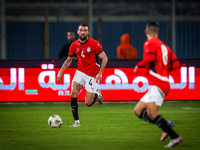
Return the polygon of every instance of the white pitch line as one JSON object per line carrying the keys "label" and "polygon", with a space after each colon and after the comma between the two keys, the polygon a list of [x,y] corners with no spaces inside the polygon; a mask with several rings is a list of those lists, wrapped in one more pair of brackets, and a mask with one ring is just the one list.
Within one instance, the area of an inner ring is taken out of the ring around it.
{"label": "white pitch line", "polygon": [[188,107],[183,107],[183,109],[189,109],[200,110],[200,108],[196,108]]}

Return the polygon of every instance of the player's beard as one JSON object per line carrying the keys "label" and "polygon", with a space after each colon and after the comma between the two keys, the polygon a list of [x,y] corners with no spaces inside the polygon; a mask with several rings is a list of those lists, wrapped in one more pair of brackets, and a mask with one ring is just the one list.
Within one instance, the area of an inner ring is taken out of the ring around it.
{"label": "player's beard", "polygon": [[82,38],[83,37],[79,36],[80,40],[85,41],[88,37],[88,35],[86,35],[86,36]]}

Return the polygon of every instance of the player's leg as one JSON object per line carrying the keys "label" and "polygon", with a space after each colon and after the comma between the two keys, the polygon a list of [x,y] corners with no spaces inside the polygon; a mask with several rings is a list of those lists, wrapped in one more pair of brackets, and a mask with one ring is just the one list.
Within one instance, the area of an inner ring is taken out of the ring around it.
{"label": "player's leg", "polygon": [[[165,140],[168,136],[168,133],[164,132],[163,131],[160,139],[161,142]],[[173,129],[174,126],[174,122],[170,121],[168,121],[169,126]]]}
{"label": "player's leg", "polygon": [[149,120],[154,120],[159,114],[158,115],[158,111],[160,107],[161,106],[156,105],[155,102],[148,102],[147,105],[147,116],[151,119]]}
{"label": "player's leg", "polygon": [[72,82],[71,91],[71,108],[72,112],[75,122],[72,126],[69,127],[79,127],[80,125],[80,123],[78,113],[78,107],[77,98],[78,94],[83,87],[83,85],[79,84],[74,81]]}
{"label": "player's leg", "polygon": [[71,91],[71,107],[72,111],[75,121],[78,120],[79,120],[78,113],[78,109],[77,98],[78,94],[83,87],[84,86],[80,84],[75,82],[75,81],[72,82]]}
{"label": "player's leg", "polygon": [[88,107],[92,106],[96,101],[97,99],[100,100],[98,99],[102,100],[100,104],[102,103],[103,99],[99,90],[97,90],[97,86],[96,79],[92,77],[85,75],[84,78],[85,82],[86,94],[85,98],[85,102]]}
{"label": "player's leg", "polygon": [[79,127],[80,125],[80,123],[78,113],[78,107],[77,98],[78,94],[83,87],[84,85],[84,80],[82,80],[82,76],[80,71],[76,71],[75,76],[74,74],[74,78],[72,82],[71,89],[71,108],[72,112],[75,122],[72,126],[69,127]]}
{"label": "player's leg", "polygon": [[164,119],[164,117],[158,114],[159,105],[158,107],[155,102],[149,102],[147,106],[147,114],[150,119],[151,119],[152,123],[154,123],[155,124],[165,132],[169,134],[172,139],[175,139],[179,137],[179,135],[169,126],[168,121]]}
{"label": "player's leg", "polygon": [[97,97],[97,94],[86,91],[85,102],[85,104],[89,107],[93,105],[96,101]]}
{"label": "player's leg", "polygon": [[147,114],[150,119],[151,119],[152,123],[156,124],[158,127],[170,136],[172,140],[171,140],[169,144],[164,147],[173,147],[178,145],[183,142],[181,141],[183,140],[182,137],[177,134],[171,127],[167,120],[162,116],[158,114],[158,107],[155,102],[150,102],[149,104],[148,102],[147,109]]}
{"label": "player's leg", "polygon": [[143,121],[151,122],[151,118],[150,120],[149,117],[147,115],[147,110],[146,112],[147,107],[147,103],[148,103],[149,96],[148,91],[141,99],[137,104],[134,109],[134,111],[135,115],[139,117],[139,118],[145,120]]}
{"label": "player's leg", "polygon": [[150,99],[147,105],[147,116],[151,119],[152,123],[156,124],[158,127],[162,129],[162,130],[170,135],[171,139],[176,139],[180,137],[173,129],[169,126],[168,121],[165,120],[163,116],[159,115],[158,111],[163,102],[164,97],[163,96],[164,92],[163,94],[162,92],[159,88],[155,86],[151,86],[149,92],[150,90],[149,95]]}
{"label": "player's leg", "polygon": [[102,97],[100,89],[97,89],[95,94],[97,94],[97,99],[99,104],[102,104],[103,102],[103,97]]}
{"label": "player's leg", "polygon": [[[147,114],[149,118],[152,118],[149,120],[153,120],[160,114],[158,113],[160,106],[158,106],[154,103],[156,102],[149,102],[148,105],[147,110],[148,114]],[[160,140],[160,141],[164,141],[168,136],[168,133],[167,132],[163,132],[161,137]],[[173,129],[174,125],[175,124],[171,121],[167,121],[167,122],[171,129]]]}
{"label": "player's leg", "polygon": [[86,91],[86,93],[85,102],[88,107],[92,106],[96,101],[97,99],[100,105],[101,104],[103,103],[103,98],[100,92],[100,90],[96,90],[96,91],[97,92],[93,93]]}

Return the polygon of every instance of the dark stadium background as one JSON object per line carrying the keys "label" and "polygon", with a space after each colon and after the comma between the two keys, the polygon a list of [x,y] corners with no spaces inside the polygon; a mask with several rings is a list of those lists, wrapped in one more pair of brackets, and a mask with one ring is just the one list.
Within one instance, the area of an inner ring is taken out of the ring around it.
{"label": "dark stadium background", "polygon": [[200,11],[200,0],[101,0],[103,1],[97,0],[3,0],[1,3],[1,20],[0,27],[2,32],[0,32],[0,47],[1,51],[0,56],[1,59],[45,59],[43,58],[57,59],[60,48],[67,41],[66,36],[67,31],[74,31],[77,39],[78,37],[76,33],[77,27],[81,22],[87,22],[90,28],[90,37],[100,41],[109,59],[117,59],[116,50],[117,47],[120,43],[120,38],[123,33],[129,33],[131,38],[131,44],[137,48],[138,56],[141,60],[143,51],[143,43],[146,39],[144,32],[146,22],[150,20],[154,20],[159,22],[161,33],[159,37],[162,40],[174,50],[178,58],[200,58]]}

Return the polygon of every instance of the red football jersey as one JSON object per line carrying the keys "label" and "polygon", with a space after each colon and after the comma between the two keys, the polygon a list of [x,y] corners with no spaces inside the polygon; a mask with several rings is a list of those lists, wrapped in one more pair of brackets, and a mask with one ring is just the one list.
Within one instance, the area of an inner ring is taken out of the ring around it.
{"label": "red football jersey", "polygon": [[[180,67],[180,66],[179,62],[177,60],[177,58],[169,47],[158,38],[152,38],[152,39],[145,41],[144,45],[142,46],[144,47],[143,52],[143,60],[137,64],[138,66],[139,67],[144,66],[147,68],[149,75],[149,84],[158,86],[166,95],[169,93],[170,87],[169,78],[169,74],[170,70],[176,69]],[[173,63],[176,61],[178,62],[179,63]]]}
{"label": "red football jersey", "polygon": [[101,44],[97,41],[93,39],[90,38],[89,37],[85,43],[81,43],[80,44],[79,39],[72,43],[69,50],[69,56],[73,57],[76,53],[78,61],[77,66],[77,70],[78,70],[86,74],[87,75],[95,78],[99,71],[100,67],[100,66],[97,61],[98,61],[98,56],[103,50]]}

